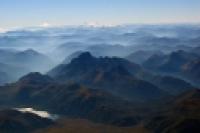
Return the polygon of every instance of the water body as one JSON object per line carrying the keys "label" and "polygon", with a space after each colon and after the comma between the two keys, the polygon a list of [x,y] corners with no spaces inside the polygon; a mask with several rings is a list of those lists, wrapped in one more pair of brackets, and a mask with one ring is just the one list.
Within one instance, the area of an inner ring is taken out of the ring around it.
{"label": "water body", "polygon": [[42,111],[36,110],[32,108],[15,108],[16,110],[24,113],[32,113],[37,115],[43,118],[47,118],[53,120],[55,120],[59,118],[59,116],[55,114],[50,114],[50,113],[46,111]]}

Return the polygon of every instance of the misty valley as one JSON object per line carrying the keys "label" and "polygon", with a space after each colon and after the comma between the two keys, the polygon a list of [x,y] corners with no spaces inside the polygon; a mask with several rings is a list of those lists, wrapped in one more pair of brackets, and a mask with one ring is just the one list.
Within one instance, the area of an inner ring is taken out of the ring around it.
{"label": "misty valley", "polygon": [[159,25],[131,25],[109,26],[72,26],[50,27],[33,27],[16,29],[4,32],[0,32],[0,133],[200,133],[200,25],[174,24]]}

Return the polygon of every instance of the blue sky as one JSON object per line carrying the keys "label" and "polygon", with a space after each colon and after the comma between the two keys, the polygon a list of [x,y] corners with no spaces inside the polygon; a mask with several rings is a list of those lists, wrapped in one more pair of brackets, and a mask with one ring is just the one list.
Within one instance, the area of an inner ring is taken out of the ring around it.
{"label": "blue sky", "polygon": [[43,26],[54,25],[78,25],[87,23],[91,24],[110,25],[123,24],[138,23],[200,23],[200,0],[0,0],[0,29],[3,29],[15,27],[38,26],[39,25]]}

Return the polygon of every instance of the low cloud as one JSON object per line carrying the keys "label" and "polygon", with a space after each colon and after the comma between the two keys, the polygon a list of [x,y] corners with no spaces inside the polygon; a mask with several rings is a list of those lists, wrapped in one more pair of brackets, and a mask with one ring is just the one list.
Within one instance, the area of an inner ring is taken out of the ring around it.
{"label": "low cloud", "polygon": [[51,25],[51,24],[47,22],[43,22],[40,26],[41,27],[50,27]]}
{"label": "low cloud", "polygon": [[85,25],[91,27],[112,27],[117,25],[109,24],[105,24],[94,21],[89,21],[91,22],[86,22]]}
{"label": "low cloud", "polygon": [[6,29],[2,28],[0,28],[0,33],[2,33],[6,32]]}

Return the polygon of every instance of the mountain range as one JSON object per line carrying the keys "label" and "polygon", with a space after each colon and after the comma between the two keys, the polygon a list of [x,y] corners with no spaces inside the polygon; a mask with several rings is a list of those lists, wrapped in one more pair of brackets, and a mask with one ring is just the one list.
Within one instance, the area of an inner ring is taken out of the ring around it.
{"label": "mountain range", "polygon": [[3,80],[0,80],[1,84],[7,83],[8,82],[12,82],[17,80],[22,76],[29,73],[30,72],[34,71],[43,72],[43,73],[51,69],[54,65],[53,61],[48,57],[45,55],[30,49],[23,51],[17,51],[7,50],[5,49],[0,51],[1,52],[0,55],[1,55],[0,60],[0,72],[4,73],[5,77],[7,77],[4,81]]}
{"label": "mountain range", "polygon": [[181,25],[158,25],[140,26],[124,25],[126,26],[106,27],[87,27],[83,26],[77,27],[36,28],[11,31],[0,33],[0,132],[5,133],[89,133],[175,133],[200,133],[200,93],[199,89],[200,73],[199,37],[200,29],[198,26]]}
{"label": "mountain range", "polygon": [[[189,81],[194,84],[199,85],[199,78],[197,77],[195,77],[194,71],[198,76],[198,69],[199,67],[198,62],[199,58],[200,58],[198,54],[188,52],[180,50],[179,50],[166,55],[153,55],[143,63],[143,66],[147,69],[154,72],[159,73],[161,73],[167,75],[173,75],[176,77],[180,77],[185,80]],[[195,69],[193,65],[197,65]],[[196,72],[197,69],[197,74]],[[191,70],[192,68],[193,70]],[[193,73],[191,72],[193,71]]]}

